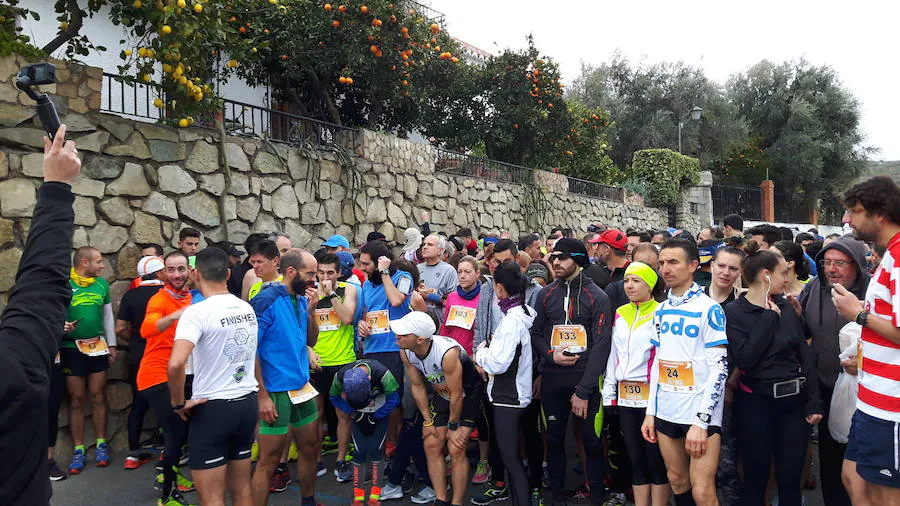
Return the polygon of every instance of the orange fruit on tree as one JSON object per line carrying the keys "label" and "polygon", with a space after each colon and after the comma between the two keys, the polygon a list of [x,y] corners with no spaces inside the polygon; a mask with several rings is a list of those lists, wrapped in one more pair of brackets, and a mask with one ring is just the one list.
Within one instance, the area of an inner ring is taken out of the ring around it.
{"label": "orange fruit on tree", "polygon": [[554,107],[553,103],[548,103],[547,106],[548,108],[552,108]]}
{"label": "orange fruit on tree", "polygon": [[408,85],[408,81],[406,80],[402,80],[401,84],[402,86],[406,86]]}
{"label": "orange fruit on tree", "polygon": [[363,14],[367,14],[368,12],[368,8],[366,5],[362,5],[360,8],[360,12]]}
{"label": "orange fruit on tree", "polygon": [[335,20],[330,24],[335,28],[339,28],[341,25],[340,21],[336,20]]}
{"label": "orange fruit on tree", "polygon": [[341,12],[343,13],[347,11],[347,7],[343,5],[340,5],[338,8],[339,12]]}
{"label": "orange fruit on tree", "polygon": [[376,45],[371,45],[369,49],[370,51],[370,52],[374,53],[378,52],[379,49],[378,48]]}
{"label": "orange fruit on tree", "polygon": [[349,77],[348,77],[345,79],[345,83],[348,85],[352,85],[353,83],[353,79]]}
{"label": "orange fruit on tree", "polygon": [[391,15],[390,17],[390,21],[393,23],[396,23],[397,21],[397,17],[395,15]]}
{"label": "orange fruit on tree", "polygon": [[380,58],[381,56],[382,58],[383,54],[381,50],[378,50],[375,54],[375,56]]}
{"label": "orange fruit on tree", "polygon": [[243,27],[243,26],[239,28],[239,32],[243,34],[244,33],[246,33],[246,27]]}
{"label": "orange fruit on tree", "polygon": [[451,57],[450,59],[452,63],[457,63],[459,62],[459,58],[457,57]]}
{"label": "orange fruit on tree", "polygon": [[288,60],[288,55],[284,54],[280,56],[280,58],[283,62],[284,61]]}
{"label": "orange fruit on tree", "polygon": [[430,29],[433,34],[436,34],[440,32],[440,27],[438,24],[434,23],[430,25]]}
{"label": "orange fruit on tree", "polygon": [[407,34],[409,30],[407,27],[402,27],[401,29],[401,33]]}
{"label": "orange fruit on tree", "polygon": [[332,11],[333,10],[333,6],[329,3],[325,3],[327,4],[324,4],[324,10],[328,11]]}
{"label": "orange fruit on tree", "polygon": [[376,18],[374,20],[373,18],[372,24],[373,26],[378,27],[382,26],[383,22],[380,19]]}

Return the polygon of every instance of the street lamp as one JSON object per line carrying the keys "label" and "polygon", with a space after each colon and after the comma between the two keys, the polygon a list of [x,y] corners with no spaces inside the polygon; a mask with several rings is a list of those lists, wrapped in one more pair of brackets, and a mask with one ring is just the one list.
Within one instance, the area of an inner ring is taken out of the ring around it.
{"label": "street lamp", "polygon": [[[696,121],[700,119],[702,115],[703,109],[695,105],[689,112],[692,121]],[[682,153],[682,132],[684,124],[682,119],[680,120],[678,126],[678,141],[679,153]]]}

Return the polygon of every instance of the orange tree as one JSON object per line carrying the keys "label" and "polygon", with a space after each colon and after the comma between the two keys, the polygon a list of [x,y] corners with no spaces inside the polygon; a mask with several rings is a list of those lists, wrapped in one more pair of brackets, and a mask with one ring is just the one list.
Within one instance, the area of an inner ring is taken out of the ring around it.
{"label": "orange tree", "polygon": [[238,73],[252,85],[270,85],[277,99],[292,112],[341,125],[395,130],[402,134],[415,128],[421,107],[453,79],[457,68],[462,66],[457,46],[441,27],[401,1],[394,3],[384,0],[353,0],[330,2],[306,0],[290,0],[284,13],[238,13],[230,20],[233,25],[247,28],[244,36],[259,42],[236,48],[232,54],[240,62],[252,54],[259,57],[252,63],[238,67]]}
{"label": "orange tree", "polygon": [[604,111],[597,109],[589,110],[565,101],[558,65],[552,59],[542,56],[529,36],[527,49],[509,50],[487,60],[483,66],[474,66],[457,76],[457,88],[449,91],[451,100],[434,105],[423,120],[424,131],[438,142],[456,149],[482,149],[487,157],[518,164],[541,168],[555,167],[565,174],[592,180],[608,180],[612,173],[612,165],[607,155],[606,135],[610,120]]}

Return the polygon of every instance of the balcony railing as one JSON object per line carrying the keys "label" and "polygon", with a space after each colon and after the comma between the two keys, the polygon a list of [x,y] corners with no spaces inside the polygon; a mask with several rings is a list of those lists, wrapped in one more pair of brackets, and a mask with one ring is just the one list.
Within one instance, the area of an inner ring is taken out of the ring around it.
{"label": "balcony railing", "polygon": [[730,214],[738,214],[746,220],[762,220],[761,203],[761,189],[757,187],[733,185],[722,185],[716,184],[711,187],[714,219],[718,223],[721,219]]}

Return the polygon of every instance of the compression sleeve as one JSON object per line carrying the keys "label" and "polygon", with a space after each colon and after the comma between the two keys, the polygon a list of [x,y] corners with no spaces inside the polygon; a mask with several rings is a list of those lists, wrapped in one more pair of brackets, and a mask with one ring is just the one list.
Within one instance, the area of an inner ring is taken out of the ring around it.
{"label": "compression sleeve", "polygon": [[104,327],[104,335],[107,342],[108,346],[115,347],[117,346],[117,339],[115,331],[115,320],[111,303],[108,303],[103,306],[104,315],[103,319]]}
{"label": "compression sleeve", "polygon": [[[728,376],[727,359],[727,349],[723,346],[705,348],[705,356],[709,373],[694,424],[706,430],[711,425],[721,426],[722,411],[717,409],[724,396],[725,387]],[[651,386],[651,395],[654,390]]]}

